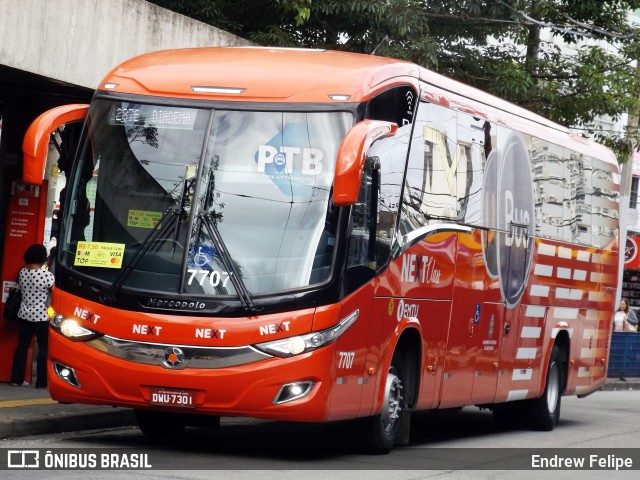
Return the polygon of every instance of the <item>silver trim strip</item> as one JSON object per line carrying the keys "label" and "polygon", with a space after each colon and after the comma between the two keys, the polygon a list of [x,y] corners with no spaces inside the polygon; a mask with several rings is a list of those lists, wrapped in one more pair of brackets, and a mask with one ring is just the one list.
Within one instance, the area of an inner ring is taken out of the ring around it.
{"label": "silver trim strip", "polygon": [[453,223],[441,223],[437,224],[433,224],[421,227],[408,233],[402,237],[402,246],[413,241],[418,238],[442,231],[457,231],[469,233],[473,230],[469,226]]}
{"label": "silver trim strip", "polygon": [[[187,368],[204,369],[219,369],[252,363],[273,357],[257,350],[251,346],[235,347],[204,347],[140,342],[120,339],[105,335],[86,342],[89,346],[109,355],[131,362],[150,365],[160,366],[166,369],[179,370]],[[184,354],[184,359],[180,364],[172,367],[165,362],[165,351],[177,346]]]}
{"label": "silver trim strip", "polygon": [[404,235],[399,236],[397,242],[397,250],[392,248],[394,258],[397,258],[401,253],[412,245],[416,241],[430,235],[444,231],[454,231],[467,233],[471,233],[474,229],[472,227],[455,223],[437,223],[439,224],[434,224],[423,226]]}

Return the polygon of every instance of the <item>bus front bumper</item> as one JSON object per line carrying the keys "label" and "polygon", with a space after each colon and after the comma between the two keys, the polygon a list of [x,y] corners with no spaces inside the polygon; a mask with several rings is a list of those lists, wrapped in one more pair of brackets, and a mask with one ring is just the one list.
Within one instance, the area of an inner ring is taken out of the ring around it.
{"label": "bus front bumper", "polygon": [[84,342],[72,342],[54,331],[50,331],[48,373],[50,395],[55,400],[68,403],[81,403],[226,416],[237,416],[290,421],[319,422],[328,420],[332,359],[335,354],[333,345],[290,358],[269,357],[245,364],[218,368],[194,368],[174,369],[169,366],[145,364],[114,356]]}

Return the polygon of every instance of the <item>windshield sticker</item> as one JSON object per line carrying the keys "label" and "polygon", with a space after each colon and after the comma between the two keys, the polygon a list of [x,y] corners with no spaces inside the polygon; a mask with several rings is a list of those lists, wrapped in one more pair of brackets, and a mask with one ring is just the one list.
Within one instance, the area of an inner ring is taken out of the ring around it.
{"label": "windshield sticker", "polygon": [[159,107],[151,105],[122,104],[128,107],[122,107],[114,106],[110,113],[108,121],[109,125],[122,125],[130,127],[145,128],[161,128],[193,130],[195,123],[197,114],[197,110],[187,108],[169,107]]}
{"label": "windshield sticker", "polygon": [[285,194],[292,194],[296,196],[305,196],[309,194],[309,187],[319,186],[317,177],[325,171],[323,159],[324,155],[321,150],[309,147],[309,135],[306,124],[289,124],[282,131],[265,144],[259,146],[254,158],[257,165],[257,171],[268,175],[281,192]]}
{"label": "windshield sticker", "polygon": [[162,217],[162,212],[149,211],[137,210],[129,210],[128,213],[127,227],[148,228],[154,228],[157,223]]}
{"label": "windshield sticker", "polygon": [[210,270],[188,269],[190,276],[187,282],[191,286],[194,282],[202,286],[205,284],[207,277],[209,277],[208,283],[213,287],[216,287],[222,283],[222,287],[225,288],[230,278],[230,274],[227,272],[220,272],[215,270],[211,271]]}
{"label": "windshield sticker", "polygon": [[197,269],[209,267],[210,268],[213,264],[216,252],[215,246],[208,244],[194,244],[189,252],[188,265],[189,269]]}
{"label": "windshield sticker", "polygon": [[74,262],[74,266],[84,266],[108,268],[121,268],[125,248],[124,244],[97,242],[78,242]]}

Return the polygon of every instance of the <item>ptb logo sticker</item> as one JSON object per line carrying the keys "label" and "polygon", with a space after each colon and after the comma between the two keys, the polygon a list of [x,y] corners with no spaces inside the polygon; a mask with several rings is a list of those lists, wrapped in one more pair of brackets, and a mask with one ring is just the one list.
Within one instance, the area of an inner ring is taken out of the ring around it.
{"label": "ptb logo sticker", "polygon": [[270,176],[272,181],[286,195],[304,196],[309,194],[309,188],[317,184],[316,177],[325,171],[323,151],[309,145],[309,135],[306,124],[289,124],[282,131],[265,144],[259,145],[255,157],[258,171]]}

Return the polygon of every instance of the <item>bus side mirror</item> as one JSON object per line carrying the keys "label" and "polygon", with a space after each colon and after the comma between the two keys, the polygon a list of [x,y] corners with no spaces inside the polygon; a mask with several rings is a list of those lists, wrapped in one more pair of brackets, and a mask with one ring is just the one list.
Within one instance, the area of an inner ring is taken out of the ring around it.
{"label": "bus side mirror", "polygon": [[336,171],[334,180],[333,203],[337,206],[346,206],[355,204],[359,195],[362,174],[367,152],[372,143],[378,139],[395,135],[398,128],[397,124],[389,122],[373,120],[365,120],[356,124],[345,136],[339,148],[336,163]]}
{"label": "bus side mirror", "polygon": [[34,120],[28,128],[23,141],[23,181],[29,184],[38,185],[42,184],[46,170],[49,147],[50,135],[61,126],[67,123],[83,120],[88,112],[89,105],[85,104],[72,104],[54,108],[43,113]]}

